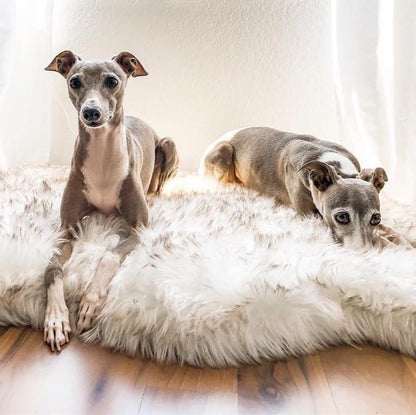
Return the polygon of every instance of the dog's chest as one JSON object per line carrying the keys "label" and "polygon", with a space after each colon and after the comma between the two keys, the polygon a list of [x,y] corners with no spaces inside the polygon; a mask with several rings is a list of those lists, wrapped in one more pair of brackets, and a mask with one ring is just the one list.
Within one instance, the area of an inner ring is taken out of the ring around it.
{"label": "dog's chest", "polygon": [[129,163],[127,149],[117,146],[111,145],[103,140],[97,140],[93,139],[89,144],[88,149],[88,153],[81,170],[84,177],[84,193],[88,202],[94,206],[103,213],[107,215],[114,213],[119,207],[119,197],[122,184],[128,173],[128,167]]}

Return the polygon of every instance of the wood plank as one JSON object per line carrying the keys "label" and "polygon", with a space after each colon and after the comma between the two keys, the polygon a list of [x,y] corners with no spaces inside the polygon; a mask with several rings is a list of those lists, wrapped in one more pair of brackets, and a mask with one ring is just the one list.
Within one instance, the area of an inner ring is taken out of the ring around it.
{"label": "wood plank", "polygon": [[4,331],[1,337],[0,350],[0,368],[7,363],[9,359],[11,359],[21,346],[26,340],[29,334],[27,330],[20,328],[10,328]]}
{"label": "wood plank", "polygon": [[221,369],[203,368],[205,369],[198,369],[202,372],[198,382],[197,389],[199,391],[220,392],[224,392],[236,394],[237,392],[237,378],[238,370],[237,368]]}
{"label": "wood plank", "polygon": [[6,327],[0,326],[0,337],[8,331],[9,327]]}
{"label": "wood plank", "polygon": [[281,409],[281,413],[290,414],[314,414],[315,412],[314,404],[311,392],[305,375],[299,363],[299,360],[293,358],[285,362],[277,362],[274,367],[273,375],[279,385],[283,396],[284,404]]}
{"label": "wood plank", "polygon": [[[76,339],[72,340],[69,346],[58,355],[52,354],[43,342],[42,333],[32,331],[14,353],[12,359],[7,360],[0,369],[0,413],[29,413],[33,414],[56,413],[103,413],[103,408],[107,414],[137,412],[142,398],[146,380],[141,378],[143,363],[128,358],[91,345],[79,343]],[[3,335],[0,340],[0,350],[3,355],[5,349],[12,350],[11,341],[16,336],[12,330],[10,338],[6,343]]]}
{"label": "wood plank", "polygon": [[238,370],[238,403],[239,413],[262,414],[281,413],[285,405],[285,398],[284,389],[276,380],[273,375],[274,366],[274,362],[262,362],[260,365],[243,367]]}
{"label": "wood plank", "polygon": [[257,367],[248,367],[240,370],[239,385],[239,407],[240,413],[269,413],[306,415],[315,414],[337,414],[335,404],[325,375],[318,356],[311,356],[303,359],[291,359],[274,363],[266,362]]}
{"label": "wood plank", "polygon": [[387,351],[373,347],[364,347],[360,350],[348,347],[340,347],[320,353],[322,364],[330,385],[331,390],[340,414],[404,414],[414,414],[416,410],[416,385],[414,373],[404,359],[397,353]]}
{"label": "wood plank", "polygon": [[138,414],[143,415],[159,415],[176,414],[180,415],[193,414],[205,414],[209,415],[216,414],[223,414],[232,415],[237,414],[237,399],[236,394],[223,393],[217,392],[193,392],[185,390],[166,389],[152,388],[147,388]]}
{"label": "wood plank", "polygon": [[148,362],[148,376],[147,383],[148,387],[179,390],[185,376],[187,368],[185,366],[167,365],[162,365],[152,362]]}
{"label": "wood plank", "polygon": [[168,365],[162,365],[152,362],[148,362],[148,376],[147,383],[149,387],[202,392],[216,391],[237,393],[237,368],[231,368],[227,369],[197,368],[188,366]]}
{"label": "wood plank", "polygon": [[335,401],[325,373],[322,364],[319,353],[301,358],[298,361],[301,368],[304,374],[309,387],[314,408],[314,412],[317,414],[323,414],[330,415],[338,413]]}
{"label": "wood plank", "polygon": [[147,363],[138,359],[134,359],[114,354],[111,358],[110,364],[108,352],[100,348],[100,356],[97,357],[94,352],[94,359],[98,359],[101,369],[100,378],[96,384],[94,391],[90,395],[88,404],[90,409],[87,413],[94,414],[106,414],[110,413],[119,414],[128,414],[135,413],[139,410],[144,393],[147,381]]}
{"label": "wood plank", "polygon": [[360,350],[349,347],[336,348],[311,356],[279,362],[264,362],[260,365],[221,370],[172,365],[165,366],[152,362],[129,358],[92,345],[83,344],[75,339],[58,355],[52,354],[43,342],[42,333],[26,329],[11,328],[0,331],[0,414],[43,414],[47,413],[96,414],[188,414],[290,414],[294,415],[359,414],[416,414],[416,362],[411,358],[372,347],[366,347]]}
{"label": "wood plank", "polygon": [[168,365],[164,366],[154,363],[148,363],[147,385],[139,412],[141,414],[211,414],[216,413],[237,414],[237,369],[213,369],[207,368],[203,369],[186,366]]}

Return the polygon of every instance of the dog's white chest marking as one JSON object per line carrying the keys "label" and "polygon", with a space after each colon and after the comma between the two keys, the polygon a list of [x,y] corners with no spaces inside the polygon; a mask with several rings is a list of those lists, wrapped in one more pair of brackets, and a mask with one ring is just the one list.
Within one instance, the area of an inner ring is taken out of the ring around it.
{"label": "dog's white chest marking", "polygon": [[109,134],[105,131],[92,135],[88,147],[88,153],[81,170],[83,174],[85,185],[84,193],[89,203],[93,205],[103,213],[109,215],[119,208],[119,197],[121,186],[128,173],[128,168],[129,162],[127,150],[127,145],[124,131],[118,136]]}
{"label": "dog's white chest marking", "polygon": [[340,171],[348,175],[353,175],[358,173],[357,169],[351,161],[351,160],[339,153],[327,151],[328,152],[324,152],[319,158],[318,161],[324,162],[326,163],[335,162],[339,163],[339,167]]}

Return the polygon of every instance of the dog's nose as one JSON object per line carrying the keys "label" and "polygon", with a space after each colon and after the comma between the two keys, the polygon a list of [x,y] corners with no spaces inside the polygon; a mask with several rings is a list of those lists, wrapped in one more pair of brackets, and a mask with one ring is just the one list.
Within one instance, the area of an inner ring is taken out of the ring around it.
{"label": "dog's nose", "polygon": [[99,108],[95,106],[91,106],[93,107],[86,107],[82,112],[83,118],[88,122],[95,122],[99,120],[101,116],[101,112]]}

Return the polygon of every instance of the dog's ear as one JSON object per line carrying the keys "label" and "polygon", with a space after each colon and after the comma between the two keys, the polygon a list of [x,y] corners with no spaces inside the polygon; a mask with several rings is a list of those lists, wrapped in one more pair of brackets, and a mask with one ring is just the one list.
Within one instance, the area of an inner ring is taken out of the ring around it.
{"label": "dog's ear", "polygon": [[314,185],[319,191],[323,192],[327,190],[329,186],[335,183],[340,179],[335,169],[331,166],[323,162],[319,161],[312,161],[302,166],[300,170],[305,170],[309,171],[309,177]]}
{"label": "dog's ear", "polygon": [[383,167],[378,167],[374,169],[363,169],[360,173],[360,177],[361,179],[366,181],[372,183],[376,189],[379,194],[381,190],[382,190],[385,184],[388,180],[388,177],[386,172]]}
{"label": "dog's ear", "polygon": [[115,60],[120,66],[127,75],[131,75],[132,77],[143,76],[149,75],[148,74],[143,67],[139,61],[135,56],[128,52],[122,52],[115,56],[111,60]]}
{"label": "dog's ear", "polygon": [[44,70],[51,71],[56,71],[66,78],[68,74],[72,67],[76,62],[82,59],[71,51],[67,50],[58,54],[52,61]]}

